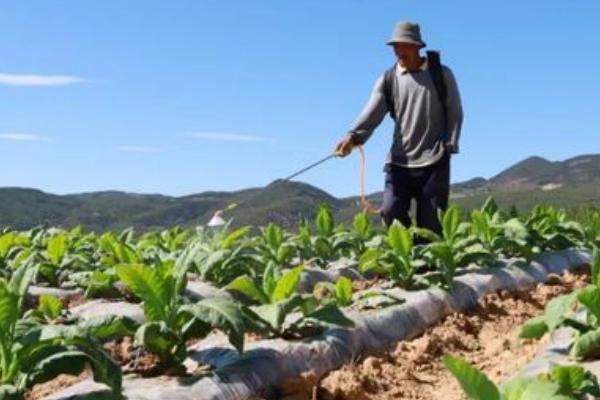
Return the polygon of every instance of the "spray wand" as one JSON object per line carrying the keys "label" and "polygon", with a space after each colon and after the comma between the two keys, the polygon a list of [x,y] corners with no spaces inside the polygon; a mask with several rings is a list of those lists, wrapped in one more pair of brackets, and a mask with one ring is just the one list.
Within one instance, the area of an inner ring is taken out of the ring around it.
{"label": "spray wand", "polygon": [[[359,150],[360,158],[361,156],[360,173],[360,191],[361,203],[366,211],[373,214],[380,214],[380,209],[373,206],[368,200],[366,196],[365,189],[366,156],[363,147],[360,145],[355,145]],[[341,157],[341,152],[335,152],[303,168],[287,177],[276,182],[275,184],[279,183],[288,182],[292,179],[313,168],[333,158]],[[232,203],[223,209],[216,210],[208,224],[209,227],[217,227],[227,224],[223,217],[223,213],[231,210],[238,206],[240,202],[236,203]],[[259,192],[243,201],[246,203],[259,196],[262,192]]]}

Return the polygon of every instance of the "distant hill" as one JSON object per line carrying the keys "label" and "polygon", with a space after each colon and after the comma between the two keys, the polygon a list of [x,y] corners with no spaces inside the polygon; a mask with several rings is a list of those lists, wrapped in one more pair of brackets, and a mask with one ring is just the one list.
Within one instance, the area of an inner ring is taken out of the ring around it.
{"label": "distant hill", "polygon": [[[359,197],[352,197],[339,199],[316,187],[300,182],[276,181],[263,188],[252,188],[231,192],[206,192],[179,197],[174,197],[155,194],[140,194],[115,191],[106,191],[59,196],[28,188],[0,188],[0,226],[10,226],[21,229],[43,224],[69,227],[80,224],[91,230],[100,231],[134,226],[139,230],[167,227],[176,225],[187,226],[206,224],[215,210],[223,208],[233,202],[241,205],[227,213],[239,225],[261,225],[274,221],[286,227],[294,226],[300,217],[312,218],[317,204],[324,202],[330,204],[338,221],[349,221],[352,216],[361,209]],[[523,212],[539,202],[566,208],[593,205],[600,207],[600,154],[580,156],[563,161],[549,161],[539,157],[530,157],[506,169],[489,179],[479,177],[452,185],[451,199],[467,209],[479,206],[488,195],[493,195],[502,207],[514,206]],[[380,204],[383,193],[379,192],[368,196],[376,204]]]}
{"label": "distant hill", "polygon": [[583,184],[600,183],[600,154],[580,155],[563,161],[550,161],[536,156],[528,158],[506,169],[490,179],[478,178],[454,185],[457,192],[489,191],[508,191],[541,190],[548,191],[563,187],[570,187]]}

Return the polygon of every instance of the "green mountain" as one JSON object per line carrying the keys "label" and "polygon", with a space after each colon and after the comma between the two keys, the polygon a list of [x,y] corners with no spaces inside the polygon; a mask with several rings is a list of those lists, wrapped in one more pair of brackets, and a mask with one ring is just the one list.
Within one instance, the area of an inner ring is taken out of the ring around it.
{"label": "green mountain", "polygon": [[[301,217],[313,218],[317,203],[329,203],[338,221],[349,221],[353,215],[361,209],[359,197],[352,197],[339,199],[316,187],[300,182],[279,181],[274,182],[263,188],[253,188],[230,192],[205,192],[181,197],[108,191],[59,196],[28,188],[0,188],[0,227],[7,226],[23,229],[42,224],[69,227],[80,224],[91,230],[100,231],[134,226],[139,230],[167,227],[176,225],[189,226],[205,224],[216,211],[234,202],[239,205],[225,214],[238,225],[261,225],[274,221],[286,227],[293,227]],[[488,195],[493,195],[502,207],[514,207],[523,212],[539,202],[567,208],[594,206],[600,208],[600,154],[580,156],[563,161],[549,161],[539,157],[531,157],[506,169],[490,179],[477,178],[451,185],[451,199],[467,209],[479,206]],[[375,204],[381,204],[382,192],[377,192],[368,197]]]}
{"label": "green mountain", "polygon": [[528,158],[506,169],[488,180],[481,178],[477,178],[455,185],[456,191],[470,193],[477,191],[521,191],[538,189],[548,191],[560,188],[592,183],[600,184],[600,153],[579,156],[562,161],[550,161],[536,156]]}

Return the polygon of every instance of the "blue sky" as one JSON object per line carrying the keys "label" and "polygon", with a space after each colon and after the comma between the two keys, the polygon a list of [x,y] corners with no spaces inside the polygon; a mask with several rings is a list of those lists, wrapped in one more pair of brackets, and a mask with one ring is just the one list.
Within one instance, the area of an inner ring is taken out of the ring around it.
{"label": "blue sky", "polygon": [[[418,20],[430,48],[441,49],[444,62],[454,70],[462,93],[465,115],[460,154],[452,160],[453,182],[477,176],[489,177],[525,157],[536,154],[555,161],[600,150],[600,25],[600,1],[414,1],[314,0],[298,1],[268,0],[246,1],[3,1],[0,16],[0,142],[3,165],[0,186],[26,186],[60,194],[108,189],[180,195],[209,190],[230,190],[267,184],[329,154],[357,116],[368,97],[375,78],[395,60],[385,42],[397,20]],[[341,160],[334,160],[298,178],[342,197],[358,193],[358,155]],[[386,121],[368,142],[368,192],[383,188],[382,164],[391,140],[391,125]]]}

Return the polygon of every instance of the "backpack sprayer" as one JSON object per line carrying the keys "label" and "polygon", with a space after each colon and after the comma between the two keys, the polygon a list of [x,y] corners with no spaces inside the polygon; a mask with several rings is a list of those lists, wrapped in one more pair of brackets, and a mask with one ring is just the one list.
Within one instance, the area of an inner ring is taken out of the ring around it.
{"label": "backpack sprayer", "polygon": [[[365,188],[366,156],[363,147],[360,145],[356,145],[359,151],[361,160],[360,167],[360,195],[361,203],[366,211],[375,214],[380,214],[380,209],[373,206],[366,197]],[[322,159],[319,160],[303,168],[287,177],[280,180],[277,182],[288,182],[292,179],[322,164],[331,159],[340,157],[339,153],[335,152]],[[223,217],[223,213],[237,207],[241,203],[231,203],[226,208],[215,211],[215,212],[208,224],[209,227],[217,227],[225,225],[226,223]],[[244,200],[244,202],[248,202],[261,194],[260,192]]]}

